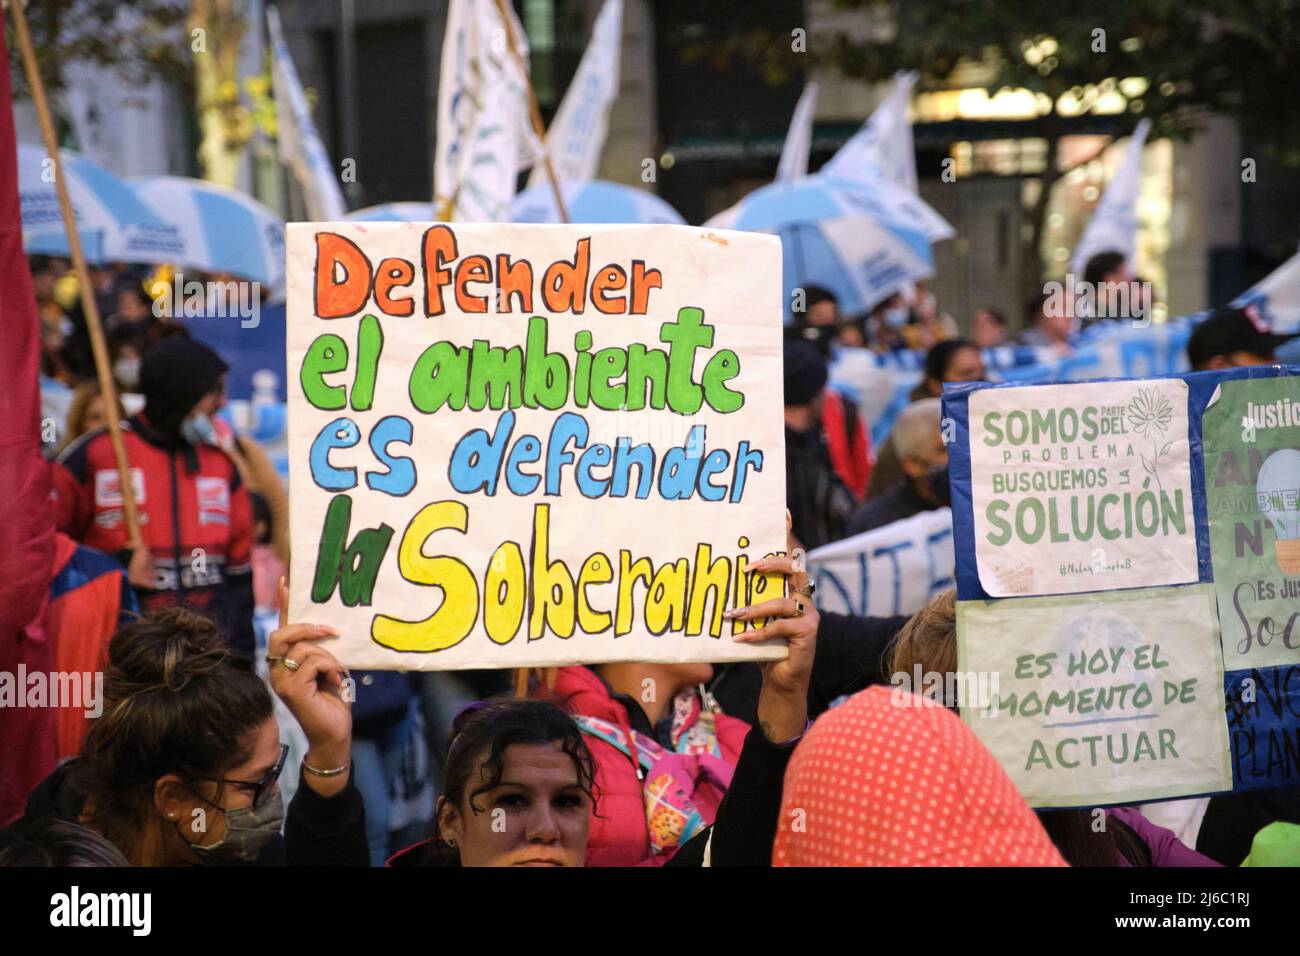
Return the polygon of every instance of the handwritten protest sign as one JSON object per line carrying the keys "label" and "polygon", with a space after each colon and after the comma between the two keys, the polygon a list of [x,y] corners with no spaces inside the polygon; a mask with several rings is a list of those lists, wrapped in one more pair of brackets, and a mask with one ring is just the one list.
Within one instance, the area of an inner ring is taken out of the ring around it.
{"label": "handwritten protest sign", "polygon": [[1192,582],[1197,579],[1197,559],[1190,475],[1186,384],[1177,378],[979,390],[969,398],[971,491],[979,581],[992,596],[1055,594]]}
{"label": "handwritten protest sign", "polygon": [[1205,480],[1213,570],[1224,642],[1224,657],[1229,669],[1300,663],[1300,377],[1279,377],[1223,382],[1207,407],[1203,421]]}
{"label": "handwritten protest sign", "polygon": [[[1060,389],[1080,386],[958,386],[945,390],[943,415],[952,423],[954,441],[949,447],[957,596],[957,627],[963,667],[1000,677],[1004,712],[1000,717],[980,718],[982,706],[963,706],[964,714],[1038,806],[1113,804],[1226,791],[1300,786],[1300,615],[1290,537],[1300,486],[1300,369],[1280,365],[1193,373],[1143,380],[1084,383],[1114,404],[1125,403],[1124,429],[1137,433],[1138,474],[1161,491],[1160,506],[1147,505],[1147,535],[1135,508],[1134,530],[1102,545],[1087,594],[1001,597],[983,559],[999,560],[996,549],[981,556],[981,535],[997,527],[980,512],[991,504],[987,449],[980,446],[991,430],[981,415],[990,410],[1004,413],[994,421],[1004,435],[1010,414],[1060,422]],[[1081,706],[1087,688],[1061,683],[1060,654],[1067,653],[1065,677],[1118,678],[1126,659],[1135,672],[1139,646],[1149,646],[1150,701],[1136,704],[1136,682],[1121,700],[1119,690],[1098,685]],[[1090,634],[1127,649],[1107,671],[1097,654],[1097,668],[1071,675],[1068,652],[1089,646]],[[1115,727],[1091,728],[1063,717],[1058,727],[1046,715],[1050,703],[1057,710],[1086,706]],[[1094,756],[1127,768],[1098,790]],[[1089,766],[1068,767],[1086,743]],[[1050,564],[1032,566],[1050,580],[1058,573]],[[1125,567],[1115,568],[1115,548],[1122,545]],[[1047,448],[1048,457],[1062,458],[1065,448]],[[1029,712],[1010,701],[1030,700]],[[1173,535],[1163,534],[1166,514]],[[1019,655],[1034,654],[1027,668]]]}
{"label": "handwritten protest sign", "polygon": [[1085,806],[1122,800],[1137,801],[1228,789],[1232,786],[1222,694],[1222,672],[1212,588],[1205,585],[1108,593],[1103,600],[1078,596],[958,603],[959,671],[990,675],[986,683],[997,688],[984,709],[964,711],[968,723],[1005,768],[1030,805],[1041,807]]}
{"label": "handwritten protest sign", "polygon": [[785,549],[785,498],[779,241],[772,237],[680,227],[337,224],[290,224],[287,339],[292,510],[291,616],[334,624],[344,635],[333,650],[351,667],[437,669],[538,666],[579,662],[769,659],[784,656],[784,646],[750,647],[730,639],[741,626],[722,619],[722,610],[781,595],[783,578],[749,572],[749,561]]}
{"label": "handwritten protest sign", "polygon": [[950,509],[941,507],[819,548],[808,555],[808,570],[817,582],[816,601],[820,609],[845,614],[881,617],[915,613],[934,594],[952,586],[954,578],[954,560]]}

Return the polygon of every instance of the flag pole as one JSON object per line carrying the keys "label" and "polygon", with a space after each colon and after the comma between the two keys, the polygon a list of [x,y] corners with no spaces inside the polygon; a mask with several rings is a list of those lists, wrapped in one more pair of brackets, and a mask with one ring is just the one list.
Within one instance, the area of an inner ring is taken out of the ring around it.
{"label": "flag pole", "polygon": [[[498,11],[504,26],[509,53],[516,59],[527,86],[530,108],[531,121],[535,133],[544,145],[546,132],[529,72],[520,55],[509,17],[505,8],[505,0],[495,0]],[[549,152],[544,149],[542,159],[562,222],[568,224],[570,221],[554,171]]]}
{"label": "flag pole", "polygon": [[61,159],[43,84],[38,71],[22,0],[12,0],[8,5],[12,11],[24,69],[37,113],[46,151],[53,164],[56,190],[73,262],[90,340],[121,491],[125,524],[134,564],[136,556],[145,553],[140,531],[136,502],[118,414],[118,397],[109,362],[107,349],[87,266],[62,169]]}

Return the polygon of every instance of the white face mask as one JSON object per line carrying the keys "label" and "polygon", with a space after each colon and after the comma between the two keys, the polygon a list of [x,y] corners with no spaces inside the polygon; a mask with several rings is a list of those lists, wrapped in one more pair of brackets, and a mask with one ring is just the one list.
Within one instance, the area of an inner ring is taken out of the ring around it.
{"label": "white face mask", "polygon": [[114,378],[124,389],[131,390],[138,386],[141,362],[139,358],[122,357],[116,360],[113,367]]}

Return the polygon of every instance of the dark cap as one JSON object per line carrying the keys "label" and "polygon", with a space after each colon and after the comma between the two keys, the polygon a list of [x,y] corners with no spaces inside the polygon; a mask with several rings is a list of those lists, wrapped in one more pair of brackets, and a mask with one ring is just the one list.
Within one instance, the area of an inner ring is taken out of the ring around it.
{"label": "dark cap", "polygon": [[828,371],[826,361],[817,347],[809,342],[796,339],[787,339],[784,344],[784,405],[789,406],[808,405],[823,391],[828,379]]}
{"label": "dark cap", "polygon": [[1194,369],[1202,367],[1216,356],[1226,356],[1236,352],[1244,352],[1263,357],[1272,357],[1279,346],[1297,337],[1300,333],[1284,334],[1272,332],[1268,323],[1252,305],[1244,308],[1228,308],[1217,310],[1194,328],[1188,341],[1187,350],[1189,361]]}
{"label": "dark cap", "polygon": [[139,389],[145,398],[145,414],[154,428],[170,438],[178,437],[180,423],[203,396],[212,391],[228,367],[217,353],[199,342],[173,335],[150,347],[142,356]]}

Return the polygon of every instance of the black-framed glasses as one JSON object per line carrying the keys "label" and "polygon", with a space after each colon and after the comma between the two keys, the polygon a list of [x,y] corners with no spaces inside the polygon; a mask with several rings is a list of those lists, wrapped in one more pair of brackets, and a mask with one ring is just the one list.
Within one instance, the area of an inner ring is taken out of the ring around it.
{"label": "black-framed glasses", "polygon": [[280,776],[287,760],[289,749],[288,744],[280,743],[280,755],[273,767],[258,781],[235,780],[220,778],[198,778],[221,784],[230,784],[244,789],[253,788],[253,806],[261,806],[264,797],[268,795]]}

